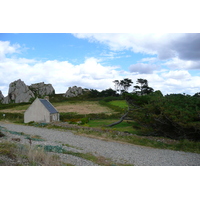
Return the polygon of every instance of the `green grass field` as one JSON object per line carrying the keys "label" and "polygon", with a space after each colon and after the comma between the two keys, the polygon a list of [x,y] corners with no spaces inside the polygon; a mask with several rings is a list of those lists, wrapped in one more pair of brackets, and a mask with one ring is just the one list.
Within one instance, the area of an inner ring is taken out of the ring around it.
{"label": "green grass field", "polygon": [[93,127],[104,128],[113,130],[123,132],[135,133],[138,132],[137,130],[133,128],[133,122],[131,121],[125,120],[121,123],[112,127],[105,127],[105,126],[117,121],[117,119],[101,119],[97,120],[90,120],[88,124],[86,124],[90,127]]}
{"label": "green grass field", "polygon": [[124,109],[125,108],[129,107],[128,106],[125,100],[113,100],[115,101],[111,101],[107,103],[111,105],[117,106]]}

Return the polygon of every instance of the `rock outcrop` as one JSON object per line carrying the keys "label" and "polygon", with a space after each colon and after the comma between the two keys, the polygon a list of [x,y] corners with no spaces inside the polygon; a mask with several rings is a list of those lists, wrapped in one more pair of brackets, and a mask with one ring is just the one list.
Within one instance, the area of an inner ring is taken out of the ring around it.
{"label": "rock outcrop", "polygon": [[34,95],[38,97],[42,97],[46,95],[50,95],[55,94],[55,91],[52,85],[50,84],[44,84],[44,82],[40,82],[42,83],[38,83],[30,85],[29,88],[34,94]]}
{"label": "rock outcrop", "polygon": [[6,104],[10,103],[15,102],[13,103],[29,102],[31,98],[35,98],[35,95],[33,93],[24,82],[20,79],[16,81],[15,81],[11,83],[10,82],[8,96],[4,98],[5,99],[1,102]]}
{"label": "rock outcrop", "polygon": [[1,103],[3,99],[4,101],[4,97],[0,89],[0,103]]}
{"label": "rock outcrop", "polygon": [[76,97],[83,94],[84,90],[80,87],[74,86],[73,87],[69,87],[64,96],[67,97]]}
{"label": "rock outcrop", "polygon": [[28,102],[32,99],[31,98],[41,97],[49,95],[55,94],[55,91],[52,85],[50,84],[44,84],[44,82],[33,84],[29,86],[28,86],[20,79],[11,83],[10,82],[8,96],[4,97],[0,90],[0,102],[4,103],[2,104],[15,103]]}

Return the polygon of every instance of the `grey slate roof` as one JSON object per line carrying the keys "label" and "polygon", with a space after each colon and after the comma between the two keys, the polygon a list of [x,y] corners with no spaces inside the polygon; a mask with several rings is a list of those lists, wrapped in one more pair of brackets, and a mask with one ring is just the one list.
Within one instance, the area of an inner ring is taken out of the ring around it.
{"label": "grey slate roof", "polygon": [[58,113],[58,112],[48,100],[43,99],[39,99],[40,101],[46,108],[50,113],[51,114]]}

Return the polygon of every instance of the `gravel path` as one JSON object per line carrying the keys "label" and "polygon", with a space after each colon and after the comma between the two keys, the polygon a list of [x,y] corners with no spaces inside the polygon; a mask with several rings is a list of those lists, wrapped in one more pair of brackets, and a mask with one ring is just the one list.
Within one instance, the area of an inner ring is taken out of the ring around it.
{"label": "gravel path", "polygon": [[[137,166],[200,166],[200,154],[192,153],[177,151],[157,149],[135,145],[118,143],[119,142],[114,142],[104,141],[97,139],[90,138],[82,136],[76,135],[69,131],[60,131],[51,129],[20,125],[4,123],[0,122],[0,126],[4,127],[12,131],[23,132],[27,134],[34,135],[39,135],[47,141],[42,143],[54,145],[65,144],[73,146],[74,147],[65,147],[69,149],[68,150],[85,153],[91,153],[96,156],[103,156],[110,159],[115,162],[120,163],[129,164]],[[67,155],[69,156],[63,154],[63,159],[69,160],[76,165],[86,166],[87,165],[96,165],[90,161],[73,156]],[[41,144],[41,142],[33,142],[36,143]]]}

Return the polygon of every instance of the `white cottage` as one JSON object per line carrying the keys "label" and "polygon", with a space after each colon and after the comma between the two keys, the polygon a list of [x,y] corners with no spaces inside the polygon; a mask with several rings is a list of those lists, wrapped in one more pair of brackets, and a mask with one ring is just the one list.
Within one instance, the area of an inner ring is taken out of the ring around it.
{"label": "white cottage", "polygon": [[59,121],[59,113],[51,103],[46,99],[42,99],[36,98],[35,100],[29,107],[25,112],[24,115],[24,123],[27,123],[31,121],[40,122],[47,122],[47,123],[55,121]]}

